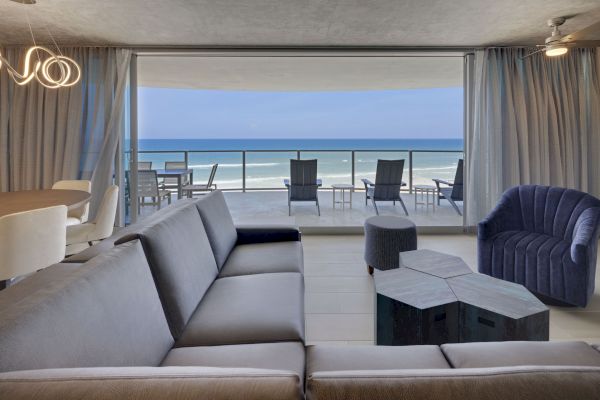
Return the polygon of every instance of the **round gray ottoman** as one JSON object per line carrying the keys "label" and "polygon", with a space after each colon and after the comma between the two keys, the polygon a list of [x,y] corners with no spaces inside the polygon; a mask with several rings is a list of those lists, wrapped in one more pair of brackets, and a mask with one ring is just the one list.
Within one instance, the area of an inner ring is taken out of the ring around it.
{"label": "round gray ottoman", "polygon": [[399,253],[402,251],[417,250],[417,240],[416,227],[414,223],[408,219],[400,217],[388,216],[375,216],[367,219],[364,224],[365,236],[365,247],[364,258],[368,266],[368,272],[372,275],[374,267],[380,270],[387,270],[399,267]]}

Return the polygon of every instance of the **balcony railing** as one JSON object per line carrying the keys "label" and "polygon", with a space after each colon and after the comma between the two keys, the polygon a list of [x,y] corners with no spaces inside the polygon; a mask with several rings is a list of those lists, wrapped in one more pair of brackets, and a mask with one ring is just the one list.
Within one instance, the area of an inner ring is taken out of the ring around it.
{"label": "balcony railing", "polygon": [[241,191],[254,190],[284,190],[282,179],[289,176],[289,158],[306,159],[317,158],[319,162],[319,178],[323,179],[324,188],[328,188],[333,183],[351,183],[359,189],[362,184],[360,178],[368,178],[374,180],[377,158],[406,159],[404,180],[408,185],[403,189],[412,193],[413,186],[419,182],[431,184],[431,178],[453,179],[458,159],[463,157],[463,150],[408,150],[404,149],[354,150],[327,149],[311,150],[148,150],[139,151],[139,161],[153,161],[153,169],[162,169],[165,161],[185,161],[190,169],[194,169],[194,183],[205,183],[212,164],[220,163],[215,180],[220,189]]}

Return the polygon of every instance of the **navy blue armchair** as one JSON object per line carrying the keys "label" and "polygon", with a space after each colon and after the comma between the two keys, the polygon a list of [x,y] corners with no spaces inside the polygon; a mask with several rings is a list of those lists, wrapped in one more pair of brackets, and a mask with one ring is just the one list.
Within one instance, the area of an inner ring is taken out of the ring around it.
{"label": "navy blue armchair", "polygon": [[505,192],[496,207],[486,219],[478,224],[478,266],[479,272],[498,278],[522,284],[532,292],[569,305],[585,307],[594,292],[595,276],[600,217],[600,200],[588,194],[574,190],[547,186],[525,185],[511,188]]}

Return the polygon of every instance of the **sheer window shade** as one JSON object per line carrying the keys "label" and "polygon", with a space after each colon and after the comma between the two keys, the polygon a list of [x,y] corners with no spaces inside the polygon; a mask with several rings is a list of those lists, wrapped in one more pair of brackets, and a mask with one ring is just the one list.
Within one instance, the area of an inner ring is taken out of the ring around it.
{"label": "sheer window shade", "polygon": [[522,59],[530,50],[524,49],[498,48],[476,51],[475,60],[473,106],[467,141],[467,225],[474,226],[493,208],[503,191],[510,187],[521,184],[545,184],[577,189],[600,196],[600,93],[598,77],[600,63],[597,49],[570,49],[566,57],[548,58],[542,54]]}
{"label": "sheer window shade", "polygon": [[[60,51],[76,60],[82,66],[82,81],[71,88],[47,89],[34,82],[24,86],[17,86],[8,75],[5,68],[0,70],[0,190],[5,191],[50,188],[54,182],[63,179],[92,179],[92,197],[90,213],[93,217],[105,190],[111,184],[117,143],[124,127],[122,121],[125,109],[131,51],[126,49],[104,48],[67,48]],[[22,60],[25,50],[21,48],[0,49],[13,64]]]}

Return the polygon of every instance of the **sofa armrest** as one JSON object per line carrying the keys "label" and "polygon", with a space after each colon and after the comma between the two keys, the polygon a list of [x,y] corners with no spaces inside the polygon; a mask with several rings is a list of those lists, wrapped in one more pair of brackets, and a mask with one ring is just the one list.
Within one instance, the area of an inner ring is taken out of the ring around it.
{"label": "sofa armrest", "polygon": [[598,229],[600,222],[600,208],[596,207],[591,207],[593,208],[586,209],[579,217],[574,227],[571,242],[571,257],[574,262],[579,265],[586,265],[595,253],[598,245]]}
{"label": "sofa armrest", "polygon": [[302,398],[302,389],[299,377],[294,372],[240,368],[178,367],[119,367],[117,368],[84,368],[23,371],[0,373],[0,392],[3,398],[15,400],[27,399],[44,400],[107,399],[122,400],[187,400],[197,398],[220,400],[239,398],[255,400],[297,400]]}
{"label": "sofa armrest", "polygon": [[301,234],[297,226],[275,225],[261,225],[253,226],[250,225],[246,226],[236,226],[237,236],[237,245],[243,244],[264,243],[272,242],[295,241],[301,241]]}

